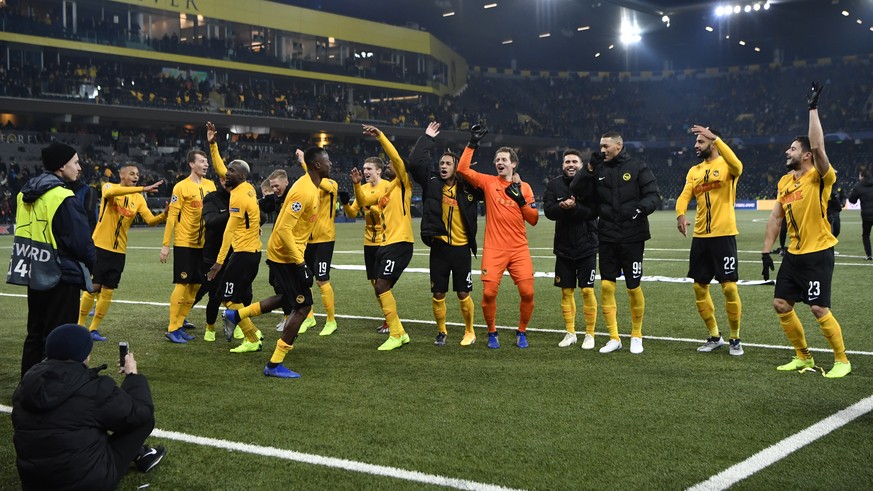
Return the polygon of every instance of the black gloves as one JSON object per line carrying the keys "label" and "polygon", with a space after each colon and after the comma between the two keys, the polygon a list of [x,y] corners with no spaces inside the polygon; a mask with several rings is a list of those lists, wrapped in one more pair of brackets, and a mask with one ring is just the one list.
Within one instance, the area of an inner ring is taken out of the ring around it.
{"label": "black gloves", "polygon": [[590,167],[594,169],[599,165],[603,163],[605,157],[603,152],[598,151],[596,152],[592,152],[589,163]]}
{"label": "black gloves", "polygon": [[807,99],[808,103],[808,109],[811,110],[817,109],[819,98],[824,86],[815,82],[812,82],[811,87],[811,93],[809,94]]}
{"label": "black gloves", "polygon": [[488,129],[482,124],[475,124],[470,128],[471,136],[467,147],[474,148],[474,149],[478,147],[478,143],[488,134]]}
{"label": "black gloves", "polygon": [[519,183],[512,182],[505,190],[506,195],[510,197],[514,201],[518,204],[519,207],[523,207],[526,203],[526,201],[522,193],[521,188]]}
{"label": "black gloves", "polygon": [[775,266],[770,254],[771,253],[762,253],[762,266],[763,264],[762,275],[765,281],[770,279],[770,271],[775,270]]}
{"label": "black gloves", "polygon": [[301,286],[311,287],[313,283],[313,278],[312,273],[308,267],[305,262],[300,264],[296,264],[294,268],[295,277]]}
{"label": "black gloves", "polygon": [[350,201],[350,195],[348,192],[344,191],[339,191],[338,194],[339,201],[340,201],[342,205],[348,205]]}

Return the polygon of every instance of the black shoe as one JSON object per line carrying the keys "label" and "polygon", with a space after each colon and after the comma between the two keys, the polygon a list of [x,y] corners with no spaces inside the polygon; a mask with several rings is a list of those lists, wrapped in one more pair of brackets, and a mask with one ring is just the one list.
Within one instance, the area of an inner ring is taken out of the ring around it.
{"label": "black shoe", "polygon": [[865,260],[869,261],[873,261],[873,256],[867,256]]}
{"label": "black shoe", "polygon": [[150,447],[144,445],[139,455],[134,459],[134,463],[139,471],[145,473],[149,472],[153,468],[163,459],[166,454],[166,448],[162,446]]}

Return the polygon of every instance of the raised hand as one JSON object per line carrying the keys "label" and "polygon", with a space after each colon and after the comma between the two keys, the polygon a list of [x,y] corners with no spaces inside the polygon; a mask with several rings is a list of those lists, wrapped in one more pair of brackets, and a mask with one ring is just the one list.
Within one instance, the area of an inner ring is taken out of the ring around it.
{"label": "raised hand", "polygon": [[207,139],[208,143],[216,143],[217,130],[213,122],[206,122],[207,135]]}
{"label": "raised hand", "polygon": [[359,169],[355,167],[351,170],[350,174],[350,178],[353,184],[359,184],[361,183],[363,179],[363,175]]}
{"label": "raised hand", "polygon": [[708,127],[704,127],[700,125],[695,125],[691,127],[691,132],[696,135],[700,135],[707,139],[715,141],[714,140],[718,137],[710,131]]}
{"label": "raised hand", "polygon": [[432,138],[436,138],[439,133],[440,124],[436,122],[431,122],[426,129],[425,132],[426,135]]}
{"label": "raised hand", "polygon": [[382,132],[377,128],[373,126],[369,125],[362,125],[363,129],[363,134],[366,135],[376,137],[380,136]]}
{"label": "raised hand", "polygon": [[813,81],[811,84],[811,91],[807,98],[808,105],[808,109],[811,110],[817,109],[819,98],[824,86]]}
{"label": "raised hand", "polygon": [[479,143],[488,133],[488,128],[481,123],[477,123],[470,128],[471,136],[468,145],[471,148],[477,148]]}
{"label": "raised hand", "polygon": [[161,185],[165,182],[162,180],[160,180],[155,183],[151,185],[143,187],[143,191],[150,193],[153,193],[157,191],[160,185]]}

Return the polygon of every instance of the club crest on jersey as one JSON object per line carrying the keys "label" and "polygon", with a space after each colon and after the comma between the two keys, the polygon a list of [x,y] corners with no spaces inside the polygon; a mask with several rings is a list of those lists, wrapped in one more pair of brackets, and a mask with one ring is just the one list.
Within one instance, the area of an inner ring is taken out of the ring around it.
{"label": "club crest on jersey", "polygon": [[300,212],[302,209],[302,204],[298,201],[296,201],[292,203],[291,207],[292,211],[296,212]]}
{"label": "club crest on jersey", "polygon": [[624,175],[623,173],[622,179],[625,181],[629,181],[631,178],[631,174],[629,173],[625,173]]}
{"label": "club crest on jersey", "polygon": [[470,203],[471,202],[474,200],[473,195],[467,195],[467,199]]}
{"label": "club crest on jersey", "polygon": [[172,203],[174,203],[178,202],[178,196],[176,195],[172,195],[171,200]]}
{"label": "club crest on jersey", "polygon": [[714,170],[712,173],[713,177],[718,178],[720,174],[718,170]]}

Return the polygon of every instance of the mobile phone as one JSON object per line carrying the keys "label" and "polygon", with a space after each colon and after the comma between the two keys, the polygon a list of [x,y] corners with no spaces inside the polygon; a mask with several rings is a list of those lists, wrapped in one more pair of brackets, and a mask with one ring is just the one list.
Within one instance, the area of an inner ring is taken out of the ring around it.
{"label": "mobile phone", "polygon": [[129,349],[128,342],[119,342],[119,365],[122,369],[125,365],[125,358],[128,353]]}

